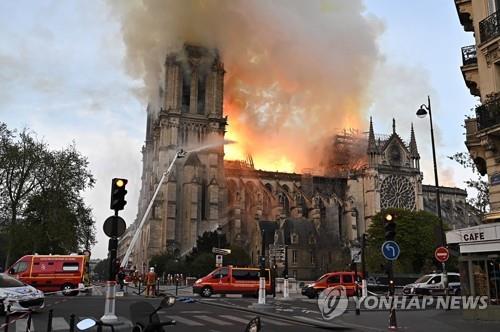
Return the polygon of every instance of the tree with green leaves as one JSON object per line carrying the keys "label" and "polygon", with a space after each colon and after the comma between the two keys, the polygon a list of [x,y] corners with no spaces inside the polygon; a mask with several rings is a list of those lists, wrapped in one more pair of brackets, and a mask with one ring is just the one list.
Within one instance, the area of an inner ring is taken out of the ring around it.
{"label": "tree with green leaves", "polygon": [[465,168],[473,171],[474,177],[463,182],[471,189],[476,192],[476,197],[468,198],[467,201],[477,212],[481,219],[489,210],[489,188],[487,180],[484,179],[484,174],[481,174],[477,168],[469,153],[464,152],[460,152],[448,157],[450,159],[455,161]]}
{"label": "tree with green leaves", "polygon": [[74,144],[58,151],[53,151],[31,131],[25,129],[16,135],[16,131],[9,130],[6,125],[0,123],[0,212],[0,238],[7,240],[0,247],[1,253],[5,258],[5,266],[9,265],[14,257],[36,252],[41,253],[65,254],[83,249],[89,249],[95,240],[94,222],[90,208],[85,205],[82,195],[85,190],[93,187],[95,181],[89,169],[87,159],[77,151]]}
{"label": "tree with green leaves", "polygon": [[108,278],[108,272],[109,268],[108,259],[108,258],[101,260],[95,265],[94,270],[90,272],[96,275],[97,280],[107,280]]}
{"label": "tree with green leaves", "polygon": [[185,275],[202,277],[212,271],[215,267],[215,254],[212,253],[212,248],[220,246],[224,248],[229,247],[231,250],[231,254],[224,256],[224,265],[248,266],[250,263],[250,258],[244,249],[236,246],[228,246],[225,234],[219,235],[215,232],[206,232],[199,236],[195,247],[190,254],[185,257],[177,257],[170,253],[165,253],[158,255],[152,257],[149,263],[150,266],[154,266],[156,271],[160,274],[164,273],[171,274],[181,273]]}
{"label": "tree with green leaves", "polygon": [[415,273],[420,273],[431,271],[434,267],[434,252],[436,248],[440,243],[440,226],[439,219],[433,214],[426,211],[414,211],[402,209],[388,209],[380,212],[373,217],[372,221],[367,233],[368,239],[366,254],[367,264],[370,271],[382,271],[381,266],[386,263],[381,251],[381,247],[385,239],[384,221],[387,214],[391,214],[396,225],[396,235],[395,240],[400,247],[401,251],[399,258],[395,261],[394,266],[396,272]]}

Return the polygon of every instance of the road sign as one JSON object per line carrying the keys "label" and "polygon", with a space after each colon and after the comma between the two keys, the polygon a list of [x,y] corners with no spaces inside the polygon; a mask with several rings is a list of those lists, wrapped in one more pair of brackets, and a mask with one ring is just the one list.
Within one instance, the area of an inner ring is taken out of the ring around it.
{"label": "road sign", "polygon": [[394,241],[385,241],[382,245],[381,249],[384,257],[388,260],[396,260],[399,256],[400,252],[400,248],[398,244]]}
{"label": "road sign", "polygon": [[223,264],[223,255],[217,254],[216,257],[216,267],[221,267]]}
{"label": "road sign", "polygon": [[361,263],[361,248],[357,247],[352,247],[350,248],[351,254],[352,263]]}
{"label": "road sign", "polygon": [[449,258],[449,251],[446,247],[440,246],[442,247],[438,247],[435,251],[435,256],[436,260],[442,263],[446,262]]}
{"label": "road sign", "polygon": [[218,248],[213,247],[212,249],[212,253],[218,254],[221,255],[227,255],[231,253],[231,250],[230,249],[226,249]]}
{"label": "road sign", "polygon": [[[109,216],[105,221],[103,227],[104,233],[109,237],[120,237],[125,232],[126,228],[126,224],[123,218],[122,218],[118,216]],[[115,224],[116,226],[113,225]]]}
{"label": "road sign", "polygon": [[274,246],[269,248],[269,255],[273,260],[278,261],[284,261],[285,259],[285,250],[284,246]]}

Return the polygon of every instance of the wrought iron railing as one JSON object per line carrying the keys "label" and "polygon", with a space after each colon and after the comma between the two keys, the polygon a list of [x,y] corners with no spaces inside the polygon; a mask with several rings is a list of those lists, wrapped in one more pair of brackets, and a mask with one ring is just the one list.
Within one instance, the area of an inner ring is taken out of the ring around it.
{"label": "wrought iron railing", "polygon": [[475,45],[469,45],[471,46],[466,46],[461,48],[463,65],[468,65],[477,64],[477,56],[476,49]]}
{"label": "wrought iron railing", "polygon": [[476,108],[476,114],[478,125],[478,130],[486,129],[500,124],[500,98],[498,97],[493,99],[488,102],[481,105]]}
{"label": "wrought iron railing", "polygon": [[490,40],[495,37],[500,36],[500,15],[499,10],[484,19],[479,23],[480,37],[481,42],[483,43]]}

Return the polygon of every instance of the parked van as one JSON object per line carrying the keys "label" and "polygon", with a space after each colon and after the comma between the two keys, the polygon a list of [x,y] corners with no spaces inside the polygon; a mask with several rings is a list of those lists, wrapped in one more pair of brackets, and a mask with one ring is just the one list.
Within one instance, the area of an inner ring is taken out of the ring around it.
{"label": "parked van", "polygon": [[[206,276],[196,280],[193,286],[193,293],[199,294],[203,297],[209,297],[213,294],[246,294],[257,295],[259,288],[260,268],[241,268],[230,266],[224,266],[216,269]],[[271,282],[269,269],[266,269],[265,280],[265,286],[267,294],[271,293]]]}
{"label": "parked van", "polygon": [[64,295],[78,295],[78,288],[83,288],[85,282],[87,282],[86,277],[87,256],[81,255],[28,255],[21,258],[8,269],[7,273],[25,283],[45,292],[58,291],[62,290]]}
{"label": "parked van", "polygon": [[347,296],[354,296],[356,292],[356,287],[361,284],[362,277],[361,273],[357,272],[357,284],[355,281],[354,272],[347,271],[345,272],[333,272],[322,275],[321,277],[311,284],[305,285],[302,289],[301,293],[311,299],[317,297],[321,292],[327,288],[341,285],[345,287]]}
{"label": "parked van", "polygon": [[[404,286],[403,290],[403,294],[411,296],[414,295],[444,295],[445,291],[444,279],[444,275],[441,273],[433,273],[424,275],[417,279],[414,283]],[[453,272],[448,272],[447,275],[449,294],[452,295],[460,295],[460,277],[459,273]]]}

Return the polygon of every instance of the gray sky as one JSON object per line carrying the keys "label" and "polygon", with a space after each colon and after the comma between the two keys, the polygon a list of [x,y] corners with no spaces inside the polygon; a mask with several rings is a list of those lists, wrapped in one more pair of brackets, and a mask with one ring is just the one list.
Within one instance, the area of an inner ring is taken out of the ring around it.
{"label": "gray sky", "polygon": [[[144,141],[146,116],[144,101],[138,99],[133,92],[144,83],[127,75],[123,61],[125,51],[118,18],[105,1],[4,1],[0,4],[0,121],[6,122],[9,128],[29,127],[54,148],[66,146],[74,141],[78,149],[89,158],[91,170],[97,179],[96,187],[85,194],[87,203],[92,207],[97,221],[98,243],[93,251],[94,257],[106,257],[107,239],[102,231],[102,223],[108,215],[110,182],[112,177],[124,177],[129,179],[126,211],[122,213],[128,223],[132,223],[136,215],[141,173],[141,147]],[[445,157],[459,151],[464,151],[463,120],[478,101],[469,94],[460,72],[461,58],[460,48],[474,43],[472,34],[464,32],[459,22],[453,1],[437,0],[408,1],[365,0],[365,15],[372,15],[382,22],[383,30],[378,40],[379,50],[385,60],[378,62],[374,77],[368,78],[373,102],[363,113],[366,120],[373,115],[375,131],[379,133],[390,133],[392,116],[396,118],[398,132],[405,138],[409,138],[410,122],[414,122],[424,173],[424,183],[433,184],[428,118],[423,120],[415,118],[415,110],[431,96],[437,136],[440,178],[443,185],[462,187],[468,173]]]}

